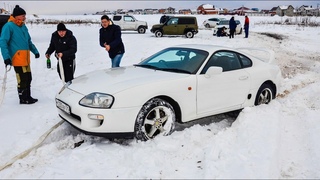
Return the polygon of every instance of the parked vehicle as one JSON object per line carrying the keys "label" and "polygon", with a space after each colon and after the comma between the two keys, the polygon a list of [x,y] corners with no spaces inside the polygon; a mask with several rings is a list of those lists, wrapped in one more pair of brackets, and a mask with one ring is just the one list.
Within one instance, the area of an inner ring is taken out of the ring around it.
{"label": "parked vehicle", "polygon": [[261,51],[270,53],[270,57],[258,57],[247,54],[251,50],[243,48],[243,50],[211,45],[188,44],[190,45],[178,45],[164,49],[135,65],[94,71],[75,78],[72,83],[64,86],[56,96],[56,104],[60,117],[76,128],[86,133],[111,138],[134,138],[145,141],[160,135],[168,135],[174,131],[176,123],[183,123],[222,113],[241,109],[245,107],[263,104],[267,104],[276,97],[281,77],[281,72],[270,51]]}
{"label": "parked vehicle", "polygon": [[[216,35],[219,28],[225,27],[225,31],[229,36],[230,32],[229,25],[229,20],[221,20],[216,26],[213,30],[213,34],[214,36]],[[235,20],[235,21],[237,25],[236,29],[235,34],[242,34],[242,26],[240,21],[239,20]]]}
{"label": "parked vehicle", "polygon": [[203,25],[207,28],[213,28],[222,20],[227,20],[224,18],[210,18],[206,20],[203,22]]}
{"label": "parked vehicle", "polygon": [[164,35],[184,35],[188,38],[193,38],[196,33],[197,35],[198,31],[198,26],[196,17],[188,16],[176,16],[172,17],[169,17],[171,18],[164,23],[162,24],[156,24],[152,26],[151,31],[151,32],[155,34],[156,37],[161,37]]}
{"label": "parked vehicle", "polygon": [[130,15],[125,15],[119,14],[121,15],[114,15],[112,18],[113,23],[120,26],[122,31],[136,31],[139,33],[145,33],[148,28],[147,22],[143,21],[141,21],[137,20],[134,16]]}
{"label": "parked vehicle", "polygon": [[0,15],[0,34],[1,36],[1,32],[2,28],[4,25],[8,20],[10,16],[11,15],[1,14]]}

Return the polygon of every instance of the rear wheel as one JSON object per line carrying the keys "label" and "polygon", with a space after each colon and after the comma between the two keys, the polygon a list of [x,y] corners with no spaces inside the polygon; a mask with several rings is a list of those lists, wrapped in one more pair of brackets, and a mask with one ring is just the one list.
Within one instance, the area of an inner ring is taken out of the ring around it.
{"label": "rear wheel", "polygon": [[194,37],[194,33],[191,31],[189,31],[184,35],[188,38],[193,38]]}
{"label": "rear wheel", "polygon": [[158,37],[162,37],[163,35],[162,31],[158,30],[155,31],[155,36]]}
{"label": "rear wheel", "polygon": [[208,23],[206,24],[205,25],[206,28],[210,28],[210,26]]}
{"label": "rear wheel", "polygon": [[153,98],[144,104],[137,116],[135,124],[135,135],[136,139],[140,140],[145,141],[152,139],[158,135],[165,135],[163,136],[169,135],[173,132],[174,128],[174,124],[176,119],[175,112],[171,104],[166,101],[159,98]]}
{"label": "rear wheel", "polygon": [[146,29],[143,27],[139,27],[138,29],[138,33],[142,34],[146,32]]}
{"label": "rear wheel", "polygon": [[270,103],[273,98],[273,94],[274,94],[273,92],[274,90],[270,84],[263,84],[259,89],[257,93],[255,101],[255,105],[267,104]]}

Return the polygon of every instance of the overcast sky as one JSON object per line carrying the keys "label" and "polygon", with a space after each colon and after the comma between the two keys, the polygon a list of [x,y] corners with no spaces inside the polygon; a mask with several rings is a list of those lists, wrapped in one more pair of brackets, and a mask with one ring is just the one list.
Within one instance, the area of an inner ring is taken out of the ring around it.
{"label": "overcast sky", "polygon": [[291,5],[295,7],[299,7],[303,5],[311,5],[314,7],[320,6],[320,1],[275,1],[277,0],[269,1],[251,1],[230,1],[226,0],[206,1],[174,0],[176,1],[151,0],[144,0],[140,1],[130,0],[125,1],[121,0],[115,1],[77,1],[75,0],[69,1],[17,1],[0,1],[0,8],[4,7],[7,9],[12,10],[16,4],[20,5],[28,14],[83,14],[85,13],[90,14],[94,13],[98,11],[108,10],[125,9],[134,9],[157,8],[155,9],[172,7],[178,10],[181,9],[196,9],[199,5],[204,4],[211,4],[219,8],[235,9],[244,6],[249,8],[270,9],[279,5]]}

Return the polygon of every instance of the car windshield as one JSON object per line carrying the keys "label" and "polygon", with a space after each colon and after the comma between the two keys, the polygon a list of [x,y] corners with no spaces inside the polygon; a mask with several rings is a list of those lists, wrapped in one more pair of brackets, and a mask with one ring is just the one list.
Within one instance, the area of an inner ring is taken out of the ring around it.
{"label": "car windshield", "polygon": [[196,49],[188,48],[167,48],[157,53],[146,59],[138,64],[134,65],[140,67],[165,71],[180,73],[195,74],[203,63],[207,57],[209,53],[205,51]]}

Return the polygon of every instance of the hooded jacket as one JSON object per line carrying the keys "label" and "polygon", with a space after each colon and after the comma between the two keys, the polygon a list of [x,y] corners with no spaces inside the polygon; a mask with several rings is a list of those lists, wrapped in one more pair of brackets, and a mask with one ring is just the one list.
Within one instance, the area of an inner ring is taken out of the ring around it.
{"label": "hooded jacket", "polygon": [[124,45],[121,38],[121,30],[120,26],[112,24],[110,24],[107,28],[103,28],[103,26],[99,31],[99,35],[100,46],[103,47],[104,47],[104,43],[105,43],[110,46],[109,55],[109,56],[111,59],[115,57],[118,54],[122,54],[125,52]]}
{"label": "hooded jacket", "polygon": [[24,22],[16,20],[13,16],[10,16],[10,17],[7,23],[3,26],[0,39],[0,46],[2,55],[4,60],[9,59],[11,59],[13,67],[14,66],[26,66],[30,65],[30,51],[34,54],[39,54],[38,50],[32,42],[27,28],[24,23]]}
{"label": "hooded jacket", "polygon": [[62,60],[63,61],[65,61],[74,60],[76,56],[75,55],[76,51],[77,53],[77,41],[75,37],[71,31],[67,29],[66,34],[64,37],[60,37],[60,36],[56,30],[53,34],[52,32],[52,34],[50,43],[48,48],[45,54],[49,54],[50,56],[55,50],[55,53],[63,53]]}

